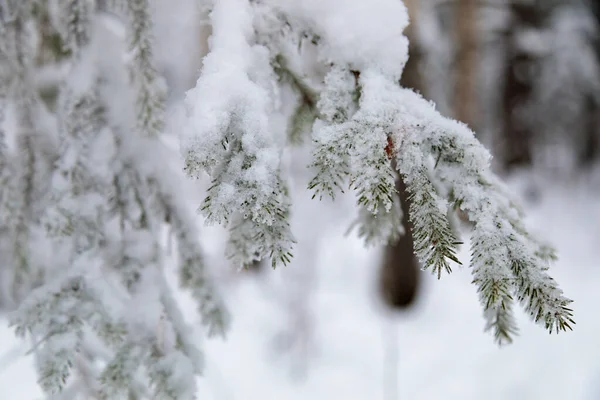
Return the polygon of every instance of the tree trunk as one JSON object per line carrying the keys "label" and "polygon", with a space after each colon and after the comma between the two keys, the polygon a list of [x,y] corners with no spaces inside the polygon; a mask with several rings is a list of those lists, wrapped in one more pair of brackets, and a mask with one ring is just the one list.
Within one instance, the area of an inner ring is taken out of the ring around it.
{"label": "tree trunk", "polygon": [[393,309],[403,309],[409,306],[413,303],[418,291],[420,279],[420,267],[413,250],[412,225],[409,221],[409,201],[405,186],[401,178],[396,179],[396,186],[402,206],[403,215],[403,225],[406,233],[393,245],[388,245],[385,250],[379,276],[380,291],[383,299],[387,305]]}
{"label": "tree trunk", "polygon": [[[390,308],[398,310],[407,308],[413,303],[418,292],[420,277],[420,267],[413,250],[412,227],[409,221],[409,201],[404,182],[398,175],[396,182],[396,187],[403,211],[403,224],[405,233],[395,244],[386,246],[379,272],[379,288],[382,299]],[[409,39],[409,58],[404,70],[401,81],[402,86],[412,88],[424,94],[425,90],[420,66],[421,60],[421,55],[414,25],[417,20],[417,2],[413,0],[405,1],[412,21],[405,33]]]}
{"label": "tree trunk", "polygon": [[535,55],[519,47],[516,36],[525,28],[530,29],[541,29],[547,22],[549,15],[548,9],[536,3],[515,3],[510,6],[511,20],[507,30],[506,55],[504,68],[505,80],[503,95],[503,127],[502,144],[503,148],[501,153],[503,169],[509,170],[515,167],[531,165],[533,160],[533,148],[534,133],[532,125],[529,121],[531,116],[524,112],[531,101],[534,94],[536,82],[535,70],[539,61]]}
{"label": "tree trunk", "polygon": [[455,23],[457,50],[456,59],[457,65],[453,105],[455,118],[467,124],[474,130],[476,126],[477,104],[476,100],[477,64],[477,27],[476,23],[477,19],[477,0],[458,0],[455,12]]}

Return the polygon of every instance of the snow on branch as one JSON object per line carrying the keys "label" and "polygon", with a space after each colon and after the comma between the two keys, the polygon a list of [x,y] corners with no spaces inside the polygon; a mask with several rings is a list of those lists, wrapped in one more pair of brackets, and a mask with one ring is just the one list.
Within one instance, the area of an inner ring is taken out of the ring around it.
{"label": "snow on branch", "polygon": [[[506,196],[504,188],[491,173],[489,163],[490,157],[488,153],[464,124],[441,117],[430,104],[412,91],[402,90],[402,103],[406,105],[399,117],[399,125],[412,124],[413,135],[419,135],[423,152],[435,160],[434,174],[448,189],[451,194],[453,205],[467,213],[474,225],[471,246],[472,257],[471,264],[475,283],[478,287],[481,302],[489,318],[494,318],[496,323],[489,322],[497,337],[501,332],[507,332],[515,327],[502,322],[512,321],[510,315],[502,318],[501,314],[509,314],[511,309],[507,305],[515,296],[532,319],[543,324],[551,333],[572,328],[572,311],[568,306],[572,301],[564,297],[557,284],[547,273],[549,257],[545,246],[524,228],[519,211]],[[402,157],[404,139],[400,133],[398,137],[398,155]]]}
{"label": "snow on branch", "polygon": [[[465,125],[441,116],[430,103],[398,83],[408,56],[408,44],[403,32],[409,21],[403,3],[397,0],[213,0],[210,15],[210,48],[195,88],[186,94],[187,120],[181,135],[181,151],[189,177],[209,176],[211,184],[199,210],[209,223],[227,224],[230,234],[225,253],[239,266],[270,256],[273,266],[290,262],[294,240],[289,224],[292,201],[281,165],[282,149],[310,129],[313,138],[312,179],[309,185],[315,196],[332,196],[346,186],[355,192],[359,208],[358,231],[367,243],[387,241],[402,234],[402,214],[394,184],[399,171],[411,197],[410,216],[415,250],[423,266],[439,277],[456,263],[459,241],[448,220],[448,210],[461,209],[473,223],[470,266],[488,328],[500,344],[511,340],[516,328],[513,312],[515,300],[551,333],[571,329],[574,323],[569,301],[547,271],[555,252],[526,229],[521,212],[489,166],[490,156]],[[170,170],[156,162],[165,158],[160,139],[164,121],[164,96],[152,54],[152,19],[148,0],[108,1],[101,5],[127,14],[125,39],[105,27],[93,0],[65,0],[57,3],[60,17],[56,19],[62,71],[57,101],[41,100],[36,83],[38,47],[49,45],[40,37],[40,26],[51,13],[47,1],[22,0],[0,2],[0,114],[14,106],[13,149],[9,149],[7,134],[0,132],[0,247],[7,261],[2,271],[2,291],[8,292],[15,331],[34,340],[39,382],[46,393],[67,389],[106,399],[139,392],[145,397],[188,400],[196,396],[196,376],[202,372],[203,356],[166,280],[166,258],[161,243],[164,225],[169,225],[177,241],[180,286],[190,291],[209,335],[225,336],[230,318],[205,263],[196,228]],[[283,88],[293,90],[295,104],[288,104]],[[290,122],[285,125],[286,105],[292,105]]]}
{"label": "snow on branch", "polygon": [[213,34],[210,41],[211,52],[204,60],[203,70],[195,88],[187,93],[188,123],[182,135],[181,147],[186,164],[186,171],[190,176],[199,177],[202,171],[207,172],[212,180],[207,196],[199,209],[209,222],[229,224],[233,235],[250,238],[256,242],[252,249],[233,253],[232,257],[240,266],[270,256],[274,265],[287,262],[294,241],[285,216],[287,212],[287,202],[279,172],[280,166],[280,147],[269,124],[269,115],[275,110],[273,87],[266,86],[263,81],[265,71],[272,71],[265,46],[249,44],[253,37],[251,8],[247,0],[224,0],[216,3],[211,13]]}
{"label": "snow on branch", "polygon": [[132,55],[131,70],[134,77],[134,83],[137,87],[136,112],[137,129],[145,135],[157,137],[162,130],[164,113],[160,90],[153,61],[151,23],[149,4],[148,0],[132,0],[127,2],[130,21],[130,47]]}
{"label": "snow on branch", "polygon": [[[35,340],[32,350],[38,361],[38,376],[41,387],[46,393],[67,392],[107,399],[144,391],[140,387],[149,387],[153,397],[185,400],[195,398],[197,375],[203,371],[202,353],[165,279],[166,261],[161,243],[163,224],[170,224],[178,241],[181,285],[191,290],[210,334],[224,334],[228,327],[228,315],[204,264],[198,234],[183,202],[178,199],[179,192],[170,170],[155,162],[166,159],[161,140],[164,112],[152,58],[151,23],[147,0],[128,1],[130,15],[129,50],[118,35],[106,29],[91,0],[71,0],[60,3],[62,43],[68,52],[65,66],[69,73],[60,84],[55,110],[48,110],[38,100],[35,85],[35,36],[38,14],[32,12],[33,3],[28,0],[14,4],[15,21],[3,27],[0,49],[0,86],[2,97],[18,106],[16,141],[20,152],[14,155],[16,176],[1,194],[1,203],[12,209],[14,201],[20,208],[14,212],[0,211],[10,232],[1,232],[2,248],[9,242],[11,258],[6,266],[15,282],[22,281],[25,288],[16,299],[10,321],[19,335]],[[44,129],[57,128],[58,145],[44,171],[41,162],[47,155],[39,148],[44,142],[34,135],[39,115],[46,115]],[[82,350],[92,338],[96,338],[104,352]],[[31,267],[37,252],[44,255],[39,273]],[[0,161],[4,180],[5,150],[3,146]],[[127,49],[133,55],[129,66],[124,61]]]}
{"label": "snow on branch", "polygon": [[[316,172],[309,185],[315,197],[333,196],[346,185],[357,193],[359,234],[369,243],[387,241],[401,233],[394,168],[401,174],[411,198],[410,212],[415,250],[424,267],[440,277],[443,271],[450,272],[453,263],[460,263],[456,255],[460,242],[447,219],[449,210],[459,208],[467,214],[474,225],[471,241],[471,269],[488,325],[499,342],[509,341],[516,330],[511,308],[516,298],[534,320],[543,323],[550,332],[570,329],[573,322],[568,300],[545,270],[554,253],[526,230],[519,211],[497,178],[490,171],[488,153],[464,124],[442,117],[430,103],[398,83],[408,56],[408,43],[402,32],[409,21],[403,3],[390,0],[377,0],[373,2],[268,0],[216,0],[211,15],[213,34],[198,85],[188,93],[188,126],[181,139],[189,176],[199,177],[202,170],[209,173],[213,183],[201,210],[210,222],[228,223],[233,227],[228,255],[241,262],[251,259],[254,252],[261,259],[269,249],[290,249],[285,207],[273,214],[266,211],[282,203],[278,169],[280,145],[275,143],[269,121],[279,111],[273,108],[279,94],[251,72],[259,65],[273,73],[265,59],[270,59],[281,85],[287,84],[300,93],[299,102],[290,123],[295,124],[299,112],[317,118],[313,126],[313,159],[310,167]],[[309,40],[325,73],[319,85],[313,85],[315,72],[302,67],[303,42]],[[268,236],[269,246],[255,242]],[[231,219],[235,209],[241,212]]]}
{"label": "snow on branch", "polygon": [[[166,211],[177,241],[179,264],[179,279],[182,287],[191,291],[192,296],[197,302],[199,312],[202,318],[203,324],[207,327],[209,336],[217,335],[223,337],[225,336],[230,324],[230,316],[220,297],[211,277],[208,273],[204,258],[198,243],[198,233],[193,216],[188,214],[184,205],[173,196],[161,195],[161,202]],[[161,185],[169,187],[167,178],[163,177],[157,181]],[[162,193],[174,192],[163,188]]]}

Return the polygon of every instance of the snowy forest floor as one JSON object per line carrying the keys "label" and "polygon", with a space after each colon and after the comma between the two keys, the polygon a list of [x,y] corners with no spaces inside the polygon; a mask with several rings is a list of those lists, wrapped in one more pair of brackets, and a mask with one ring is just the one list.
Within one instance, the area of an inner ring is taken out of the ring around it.
{"label": "snowy forest floor", "polygon": [[[256,274],[234,271],[223,259],[223,231],[219,228],[202,228],[207,258],[219,279],[227,303],[233,316],[233,325],[227,339],[202,339],[206,357],[206,373],[199,381],[199,398],[207,400],[300,399],[379,399],[383,400],[456,399],[554,399],[587,400],[600,399],[600,347],[598,343],[600,291],[599,245],[600,239],[600,185],[587,181],[544,187],[536,201],[526,205],[529,226],[558,247],[560,260],[550,269],[569,298],[573,298],[577,325],[573,332],[551,335],[518,312],[520,334],[512,345],[499,349],[488,334],[484,334],[482,313],[468,267],[456,267],[453,273],[438,281],[426,272],[419,304],[409,312],[392,316],[386,314],[378,302],[375,289],[379,249],[365,249],[361,240],[343,235],[353,217],[351,196],[344,196],[335,208],[325,202],[311,201],[308,192],[297,195],[293,225],[299,241],[294,262],[286,268]],[[0,400],[41,399],[30,357],[14,359],[13,355],[28,351],[14,337],[4,321],[0,321]],[[180,299],[191,323],[199,327],[193,302],[183,294]],[[191,208],[197,206],[201,192],[197,184],[189,182],[186,186]],[[468,266],[469,253],[465,243],[459,257]],[[510,185],[519,192],[523,186],[523,179],[512,179]]]}

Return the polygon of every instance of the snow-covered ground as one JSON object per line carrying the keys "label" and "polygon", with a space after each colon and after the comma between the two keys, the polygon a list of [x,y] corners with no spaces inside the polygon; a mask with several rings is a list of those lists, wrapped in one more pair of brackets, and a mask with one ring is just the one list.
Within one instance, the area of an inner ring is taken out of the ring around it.
{"label": "snow-covered ground", "polygon": [[[218,228],[202,228],[208,258],[223,282],[223,292],[234,318],[233,327],[226,341],[200,338],[206,351],[206,374],[199,381],[199,398],[210,400],[285,399],[389,399],[394,379],[397,386],[397,399],[558,399],[585,400],[600,399],[600,345],[597,340],[600,329],[600,265],[598,247],[600,239],[600,188],[587,181],[548,187],[542,191],[541,200],[527,206],[529,225],[558,246],[560,259],[551,272],[574,302],[577,325],[573,332],[551,335],[519,313],[520,334],[511,346],[496,348],[490,336],[482,332],[483,320],[468,267],[457,268],[453,274],[438,281],[427,274],[419,304],[409,313],[391,316],[382,311],[373,287],[377,267],[377,249],[366,250],[357,238],[342,236],[352,217],[349,196],[336,207],[300,196],[293,221],[299,241],[296,261],[286,268],[255,275],[233,271],[222,258],[222,231]],[[29,356],[14,360],[9,354],[20,345],[3,321],[0,330],[0,400],[41,399]],[[306,335],[288,351],[281,350],[281,332],[294,328],[305,329]],[[180,300],[194,323],[194,304],[182,294]],[[294,374],[293,366],[306,361],[306,374]],[[460,259],[468,265],[468,248],[464,246]],[[197,188],[190,186],[190,199],[197,198]],[[396,372],[391,365],[395,356],[398,363]],[[517,189],[522,185],[516,181],[511,185]]]}

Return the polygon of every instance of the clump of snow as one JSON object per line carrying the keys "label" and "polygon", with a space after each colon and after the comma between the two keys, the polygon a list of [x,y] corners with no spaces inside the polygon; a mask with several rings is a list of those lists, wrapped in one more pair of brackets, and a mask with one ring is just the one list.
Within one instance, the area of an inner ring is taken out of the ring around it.
{"label": "clump of snow", "polygon": [[291,15],[295,15],[306,20],[325,43],[320,53],[323,60],[337,61],[348,65],[357,70],[363,70],[373,66],[391,79],[399,79],[408,57],[408,42],[402,33],[408,24],[408,14],[403,2],[392,0],[355,1],[337,0],[324,1],[318,0],[298,1],[294,0],[267,0],[266,2],[285,10]]}

